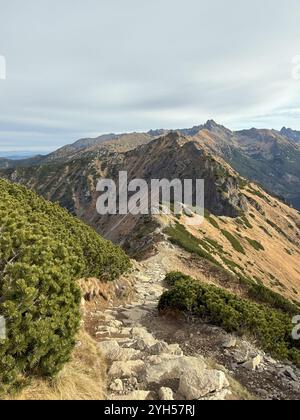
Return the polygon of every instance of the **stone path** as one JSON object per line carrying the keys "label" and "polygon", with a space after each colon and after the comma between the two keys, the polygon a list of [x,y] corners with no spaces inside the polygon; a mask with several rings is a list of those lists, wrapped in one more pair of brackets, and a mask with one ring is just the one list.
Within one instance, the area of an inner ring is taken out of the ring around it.
{"label": "stone path", "polygon": [[224,399],[230,394],[229,383],[223,371],[209,369],[203,357],[199,356],[186,356],[178,344],[169,345],[155,338],[155,333],[148,324],[147,329],[143,325],[143,319],[157,316],[157,307],[159,299],[164,291],[163,283],[166,273],[172,270],[168,258],[160,253],[141,264],[141,270],[134,273],[136,283],[136,301],[124,306],[115,307],[106,311],[100,316],[96,334],[100,349],[108,362],[108,400],[121,399],[135,400],[158,399],[164,400],[183,399]]}

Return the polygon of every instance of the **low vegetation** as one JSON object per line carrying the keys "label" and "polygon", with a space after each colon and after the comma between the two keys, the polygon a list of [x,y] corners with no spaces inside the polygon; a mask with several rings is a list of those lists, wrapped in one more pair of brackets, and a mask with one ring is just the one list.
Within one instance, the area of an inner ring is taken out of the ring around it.
{"label": "low vegetation", "polygon": [[1,201],[0,207],[0,315],[6,320],[7,338],[0,341],[0,393],[21,384],[28,377],[54,377],[69,359],[74,345],[74,338],[79,328],[80,318],[79,308],[81,295],[75,282],[76,278],[93,277],[111,281],[129,268],[130,262],[121,249],[97,235],[95,231],[83,224],[57,205],[48,202],[22,187],[0,180]]}
{"label": "low vegetation", "polygon": [[264,249],[263,245],[259,242],[250,238],[247,237],[245,238],[252,247],[257,251],[264,251]]}
{"label": "low vegetation", "polygon": [[212,285],[204,284],[180,273],[172,273],[167,276],[166,283],[171,286],[170,290],[164,293],[161,298],[159,304],[159,310],[162,312],[170,310],[175,310],[195,315],[223,328],[227,331],[236,333],[245,336],[252,337],[258,341],[263,349],[276,357],[284,359],[288,359],[300,365],[300,342],[293,340],[291,333],[293,328],[292,319],[289,312],[280,311],[261,304],[255,303],[250,300],[239,297],[227,291]]}
{"label": "low vegetation", "polygon": [[220,266],[220,263],[208,252],[201,247],[203,241],[196,238],[186,230],[184,226],[178,223],[173,227],[169,227],[165,229],[165,233],[169,236],[172,243],[181,247],[188,252],[195,254],[207,260],[216,265]]}
{"label": "low vegetation", "polygon": [[245,254],[245,250],[239,241],[236,237],[226,230],[221,230],[222,234],[226,237],[231,244],[234,249],[238,252],[244,254]]}
{"label": "low vegetation", "polygon": [[208,221],[211,225],[217,229],[220,229],[220,227],[218,223],[214,217],[213,217],[208,209],[205,209],[204,214],[206,220],[208,220]]}
{"label": "low vegetation", "polygon": [[[198,239],[188,232],[183,225],[178,223],[173,227],[166,228],[166,232],[169,236],[171,242],[181,247],[187,251],[208,261],[219,268],[220,274],[229,279],[228,285],[238,284],[242,291],[251,299],[258,303],[263,303],[269,307],[283,312],[288,313],[292,316],[299,314],[300,308],[289,300],[265,286],[262,281],[250,277],[245,274],[245,269],[240,265],[227,257],[220,246],[216,241],[205,238],[205,240]],[[205,245],[213,246],[216,252],[219,252],[220,257],[226,267],[225,269],[211,254]],[[239,242],[228,231],[227,233],[233,244],[238,247]],[[252,246],[261,251],[263,248],[259,242],[253,241]]]}
{"label": "low vegetation", "polygon": [[72,353],[71,359],[63,368],[56,377],[51,380],[40,378],[31,378],[26,386],[18,392],[12,392],[5,397],[10,400],[49,400],[53,401],[62,400],[72,401],[76,400],[85,401],[104,400],[106,397],[106,363],[103,357],[100,353],[97,347],[97,343],[84,331],[80,331],[76,338],[77,338],[80,345],[76,347]]}

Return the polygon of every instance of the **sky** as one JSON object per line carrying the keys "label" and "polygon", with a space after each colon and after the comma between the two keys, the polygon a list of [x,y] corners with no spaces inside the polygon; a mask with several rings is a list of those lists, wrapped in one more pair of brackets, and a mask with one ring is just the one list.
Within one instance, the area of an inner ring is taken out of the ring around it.
{"label": "sky", "polygon": [[[110,132],[146,131],[157,128],[181,128],[200,124],[211,118],[233,129],[261,127],[279,129],[284,125],[300,130],[300,1],[294,0],[87,0],[0,0],[0,152],[15,150],[49,151],[83,137],[93,137]],[[6,62],[6,80],[1,80],[3,69]]]}

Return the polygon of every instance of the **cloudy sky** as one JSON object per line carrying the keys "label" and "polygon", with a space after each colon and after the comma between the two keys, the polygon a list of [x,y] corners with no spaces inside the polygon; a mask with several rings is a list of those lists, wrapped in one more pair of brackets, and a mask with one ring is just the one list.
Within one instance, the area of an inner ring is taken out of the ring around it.
{"label": "cloudy sky", "polygon": [[281,128],[284,124],[300,130],[300,0],[68,0],[0,0],[0,54],[6,58],[6,80],[0,80],[0,151],[15,150],[29,150],[48,151],[82,137],[94,136],[108,132],[142,131],[154,128],[175,128],[191,126],[212,118],[232,129],[246,128],[251,126]]}

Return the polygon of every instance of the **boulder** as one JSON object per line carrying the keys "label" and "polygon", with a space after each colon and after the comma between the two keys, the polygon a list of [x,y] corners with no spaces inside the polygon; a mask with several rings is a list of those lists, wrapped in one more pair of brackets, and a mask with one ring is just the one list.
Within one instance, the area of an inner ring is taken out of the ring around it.
{"label": "boulder", "polygon": [[238,364],[242,364],[247,362],[249,357],[249,350],[244,349],[242,350],[237,350],[232,353],[232,355],[234,359]]}
{"label": "boulder", "polygon": [[135,360],[137,361],[118,362],[114,362],[111,367],[108,374],[110,378],[126,378],[137,377],[142,374],[145,368],[145,363],[141,360]]}
{"label": "boulder", "polygon": [[116,379],[110,386],[110,390],[114,392],[119,393],[123,392],[124,388],[123,383],[121,379]]}
{"label": "boulder", "polygon": [[113,328],[121,328],[123,325],[124,324],[120,321],[116,320],[113,320],[109,322],[109,326]]}
{"label": "boulder", "polygon": [[222,346],[225,349],[230,349],[236,347],[237,341],[236,337],[230,336],[228,337],[223,341]]}
{"label": "boulder", "polygon": [[140,357],[140,351],[134,349],[128,348],[124,348],[120,347],[117,341],[104,341],[99,343],[98,342],[98,347],[101,352],[106,359],[107,360],[111,362],[118,361],[127,361],[137,359]]}
{"label": "boulder", "polygon": [[168,344],[162,341],[160,341],[158,342],[149,348],[149,353],[153,355],[159,355],[163,353],[169,353],[169,348]]}
{"label": "boulder", "polygon": [[172,389],[164,387],[161,387],[159,391],[159,396],[160,400],[165,401],[170,401],[174,400],[174,395]]}
{"label": "boulder", "polygon": [[248,361],[243,364],[242,366],[247,369],[249,370],[256,371],[260,366],[262,362],[262,357],[259,355],[255,356],[257,357],[252,358]]}
{"label": "boulder", "polygon": [[185,206],[184,207],[184,214],[189,217],[193,217],[194,215],[194,213],[189,207]]}
{"label": "boulder", "polygon": [[210,394],[214,392],[219,392],[230,385],[229,384],[224,372],[216,370],[206,370],[203,372],[192,369],[189,369],[181,376],[178,392],[188,400],[197,400]]}
{"label": "boulder", "polygon": [[154,345],[150,347],[149,352],[151,354],[156,355],[167,354],[179,356],[183,356],[183,352],[179,345],[177,344],[168,345],[168,344],[162,341],[159,341]]}
{"label": "boulder", "polygon": [[144,345],[146,348],[149,347],[153,346],[157,341],[145,328],[139,327],[137,328],[132,328],[131,331],[131,336]]}
{"label": "boulder", "polygon": [[145,381],[150,384],[154,383],[158,384],[166,380],[180,379],[182,375],[186,372],[190,370],[196,371],[198,375],[203,374],[206,368],[206,365],[202,357],[197,358],[185,356],[175,358],[171,356],[169,359],[165,358],[162,363],[158,364],[154,366],[148,366],[145,373]]}
{"label": "boulder", "polygon": [[153,356],[149,356],[146,360],[146,362],[152,365],[158,365],[162,363],[162,359],[161,357],[156,355],[151,355]]}
{"label": "boulder", "polygon": [[105,358],[109,360],[114,360],[109,358],[111,357],[115,357],[113,356],[118,353],[120,349],[120,347],[117,341],[113,340],[109,340],[105,341],[102,341],[97,344],[97,346],[100,351]]}

